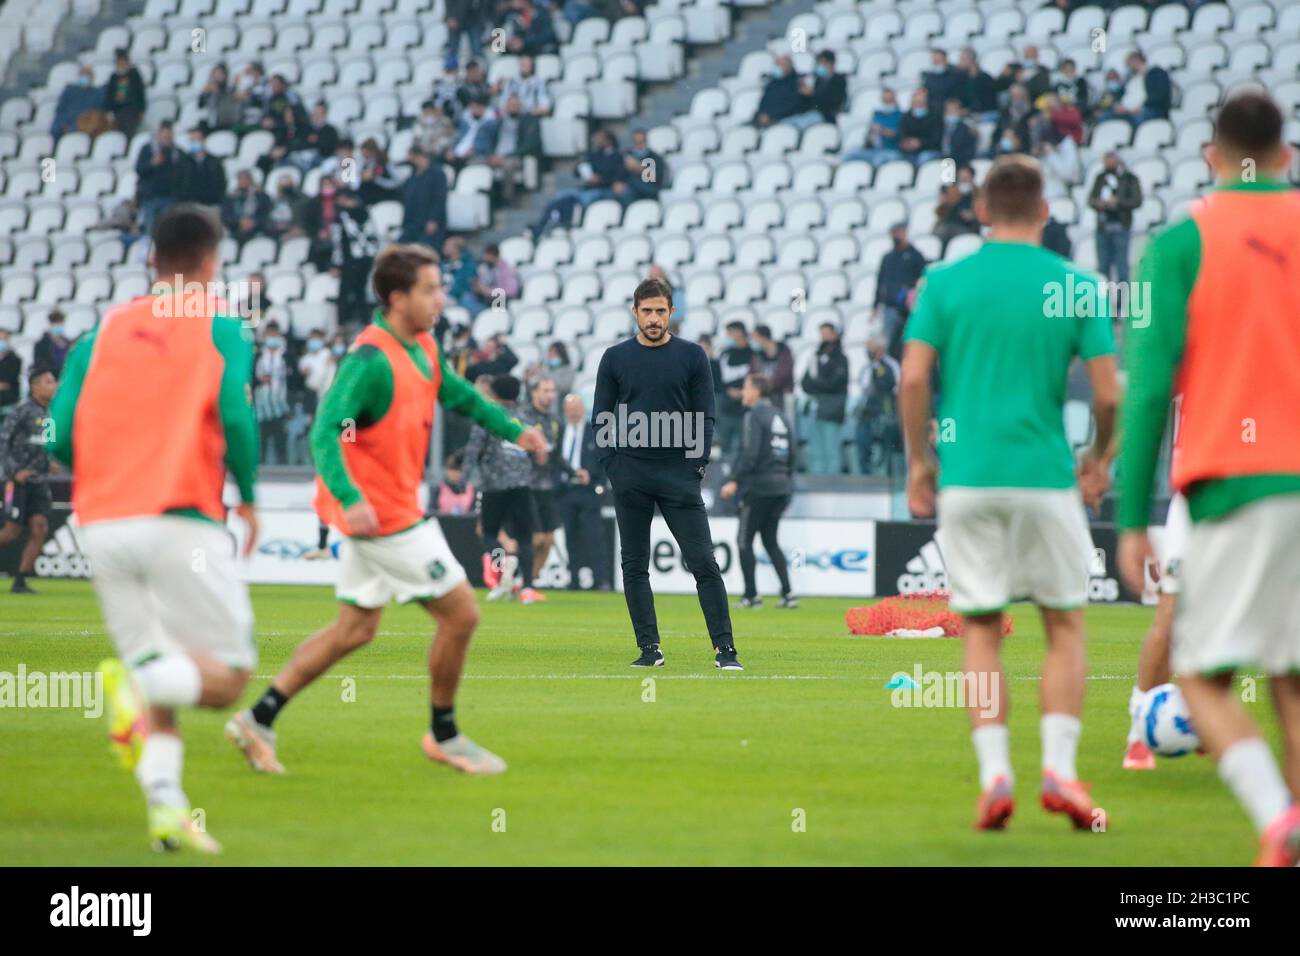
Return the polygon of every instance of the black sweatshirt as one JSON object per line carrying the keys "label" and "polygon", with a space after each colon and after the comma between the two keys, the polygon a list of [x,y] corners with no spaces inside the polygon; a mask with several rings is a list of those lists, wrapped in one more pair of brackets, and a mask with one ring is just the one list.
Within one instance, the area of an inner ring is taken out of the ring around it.
{"label": "black sweatshirt", "polygon": [[742,495],[790,495],[793,491],[793,459],[791,455],[791,433],[784,417],[770,400],[763,399],[747,411],[743,423],[741,448],[734,468],[729,477],[738,483]]}
{"label": "black sweatshirt", "polygon": [[[591,421],[597,440],[598,458],[605,467],[616,453],[651,459],[686,459],[706,464],[712,444],[716,410],[712,374],[708,357],[699,345],[674,335],[666,344],[655,347],[644,346],[635,336],[607,349],[601,359],[597,374]],[[654,413],[674,412],[671,431],[664,428],[664,418],[650,418]]]}

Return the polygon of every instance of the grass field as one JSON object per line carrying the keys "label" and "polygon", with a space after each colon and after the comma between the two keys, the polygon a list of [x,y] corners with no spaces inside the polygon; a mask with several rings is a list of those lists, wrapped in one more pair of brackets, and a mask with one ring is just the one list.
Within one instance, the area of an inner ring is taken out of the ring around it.
{"label": "grass field", "polygon": [[[467,778],[426,762],[417,745],[429,719],[424,664],[431,626],[417,608],[390,608],[378,639],[294,700],[277,721],[285,778],[256,777],[222,738],[223,714],[186,713],[186,790],[225,849],[225,864],[712,865],[894,864],[899,865],[1246,865],[1254,855],[1253,831],[1204,758],[1166,760],[1155,773],[1135,774],[1119,769],[1137,649],[1151,613],[1143,608],[1097,607],[1089,610],[1090,672],[1079,770],[1111,817],[1106,833],[1077,832],[1038,809],[1037,679],[1043,633],[1032,608],[1016,608],[1017,634],[1006,645],[1019,810],[1005,834],[971,832],[977,774],[964,714],[947,708],[896,708],[884,686],[896,672],[956,670],[960,648],[955,640],[867,639],[847,635],[843,600],[807,600],[799,611],[732,611],[744,674],[717,673],[694,597],[662,596],[657,602],[668,666],[650,673],[627,667],[634,650],[621,594],[556,594],[543,606],[486,605],[457,710],[462,728],[507,758],[512,769],[500,778]],[[159,858],[146,848],[141,797],[132,777],[112,764],[99,722],[67,709],[5,709],[0,718],[0,864],[177,865],[194,859]],[[0,672],[91,670],[110,648],[88,583],[43,581],[36,599],[0,594]],[[247,695],[251,700],[303,636],[333,614],[332,594],[322,588],[254,587],[261,661]],[[1277,739],[1263,682],[1254,712]],[[645,677],[654,676],[654,702],[643,702]],[[344,678],[354,678],[355,700],[346,702]],[[807,824],[796,833],[797,809]]]}

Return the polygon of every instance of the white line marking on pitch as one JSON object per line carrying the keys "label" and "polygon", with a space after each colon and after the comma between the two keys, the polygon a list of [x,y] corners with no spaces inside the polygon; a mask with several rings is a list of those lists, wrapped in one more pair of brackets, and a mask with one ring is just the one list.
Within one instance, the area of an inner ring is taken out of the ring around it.
{"label": "white line marking on pitch", "polygon": [[[479,675],[465,674],[462,680],[496,680],[503,681],[526,680],[547,680],[558,681],[581,680],[642,680],[646,675],[658,680],[693,680],[716,679],[740,680],[837,681],[888,681],[902,671],[886,675],[862,675],[858,676],[733,674],[725,675],[714,673],[680,674],[614,674],[604,675],[594,674],[496,675],[487,674]],[[369,675],[363,674],[333,674],[324,676],[329,679],[416,680],[428,680],[430,675],[424,674]],[[1087,681],[1131,681],[1135,676],[1130,675],[1089,675]],[[1010,678],[1019,681],[1041,681],[1041,676],[1031,675]],[[255,674],[256,679],[273,679],[275,674]]]}

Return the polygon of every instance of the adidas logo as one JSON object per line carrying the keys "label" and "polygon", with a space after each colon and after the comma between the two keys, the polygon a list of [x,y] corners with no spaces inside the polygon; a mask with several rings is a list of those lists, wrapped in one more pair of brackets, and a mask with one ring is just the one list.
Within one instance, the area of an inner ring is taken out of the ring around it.
{"label": "adidas logo", "polygon": [[905,573],[899,576],[896,583],[898,594],[904,594],[947,589],[947,580],[945,567],[938,547],[933,538],[921,548],[917,556],[907,562]]}
{"label": "adidas logo", "polygon": [[41,578],[91,578],[91,571],[89,561],[82,552],[73,527],[65,522],[46,543],[34,564],[35,573]]}

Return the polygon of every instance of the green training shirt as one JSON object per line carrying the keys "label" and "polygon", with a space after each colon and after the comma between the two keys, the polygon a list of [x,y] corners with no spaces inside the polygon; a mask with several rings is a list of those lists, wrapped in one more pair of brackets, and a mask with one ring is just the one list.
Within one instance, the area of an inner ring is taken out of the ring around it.
{"label": "green training shirt", "polygon": [[1088,360],[1115,353],[1107,296],[1098,294],[1098,279],[1047,249],[1026,243],[989,241],[969,257],[928,267],[915,309],[906,324],[904,340],[928,343],[938,352],[940,385],[937,444],[940,486],[1003,488],[1069,488],[1075,485],[1075,460],[1065,432],[1063,412],[1070,364],[1075,356]]}
{"label": "green training shirt", "polygon": [[[358,503],[364,498],[347,470],[339,440],[340,433],[354,423],[360,429],[379,421],[387,412],[392,402],[394,389],[393,371],[384,352],[375,346],[364,345],[348,352],[340,363],[335,379],[322,399],[310,432],[310,449],[317,471],[326,487],[346,509]],[[461,414],[506,440],[515,441],[524,430],[523,424],[509,415],[503,407],[488,400],[466,380],[452,371],[439,350],[438,359],[441,376],[438,400],[444,409]],[[417,343],[407,343],[395,335],[425,379],[433,380],[433,372],[426,353]],[[381,313],[376,313],[373,322],[388,331],[392,331]]]}

